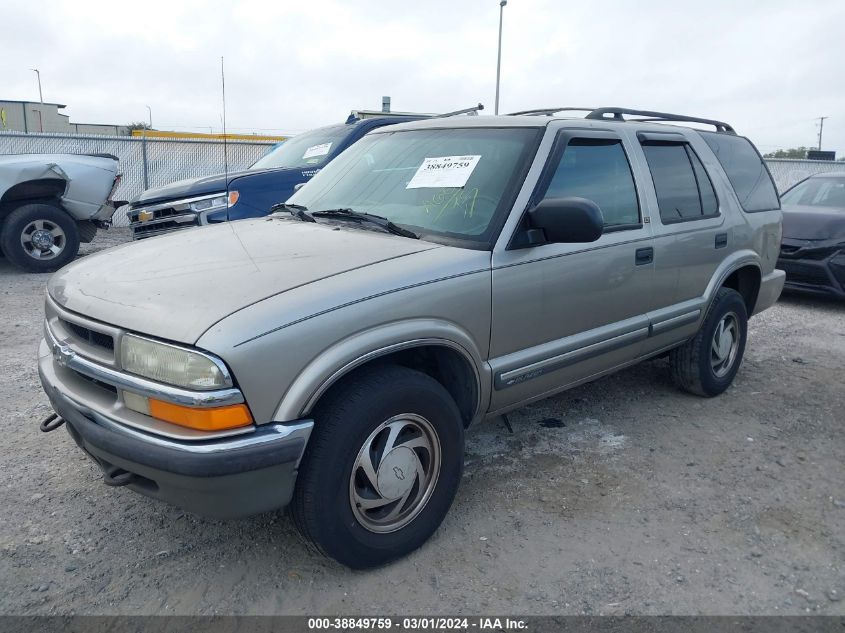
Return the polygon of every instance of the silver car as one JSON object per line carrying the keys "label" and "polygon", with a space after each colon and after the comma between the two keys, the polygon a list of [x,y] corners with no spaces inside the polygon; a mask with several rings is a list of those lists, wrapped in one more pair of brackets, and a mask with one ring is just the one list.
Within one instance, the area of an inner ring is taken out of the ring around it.
{"label": "silver car", "polygon": [[113,155],[41,154],[0,155],[0,248],[7,259],[18,267],[31,272],[52,272],[76,258],[80,242],[91,242],[98,228],[108,227],[115,210],[110,199],[121,177],[117,172],[118,160]]}
{"label": "silver car", "polygon": [[[235,517],[289,506],[301,533],[327,555],[355,568],[380,565],[419,547],[436,530],[451,505],[462,475],[465,429],[472,424],[658,355],[669,354],[672,377],[683,390],[714,397],[729,387],[741,364],[750,316],[773,305],[781,292],[785,274],[775,269],[781,238],[781,211],[775,187],[755,147],[725,123],[675,115],[613,108],[592,111],[584,119],[560,118],[545,110],[512,116],[433,119],[385,128],[363,137],[268,218],[230,223],[120,247],[68,266],[53,277],[48,288],[44,337],[38,354],[41,381],[58,416],[41,424],[44,431],[65,424],[71,436],[103,469],[105,480],[213,517]],[[686,120],[715,127],[712,133],[666,123]]]}

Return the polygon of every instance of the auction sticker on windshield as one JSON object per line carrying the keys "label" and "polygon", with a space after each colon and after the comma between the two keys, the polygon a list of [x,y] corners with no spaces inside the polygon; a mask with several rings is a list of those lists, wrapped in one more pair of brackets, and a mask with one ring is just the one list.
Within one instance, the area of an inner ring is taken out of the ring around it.
{"label": "auction sticker on windshield", "polygon": [[329,143],[325,143],[313,146],[307,148],[304,153],[302,158],[305,159],[327,155],[331,149],[332,143],[328,142]]}
{"label": "auction sticker on windshield", "polygon": [[480,155],[470,155],[466,156],[452,156],[425,158],[423,162],[407,185],[405,189],[424,188],[437,188],[464,187],[472,174],[481,157]]}

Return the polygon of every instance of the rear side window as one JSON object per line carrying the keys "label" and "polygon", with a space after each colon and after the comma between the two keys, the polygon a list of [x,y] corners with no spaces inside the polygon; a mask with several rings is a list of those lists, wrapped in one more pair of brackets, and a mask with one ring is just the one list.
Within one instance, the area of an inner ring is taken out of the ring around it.
{"label": "rear side window", "polygon": [[655,142],[642,144],[643,150],[651,172],[656,192],[661,220],[665,223],[674,223],[718,216],[718,202],[711,182],[700,160],[686,143]]}
{"label": "rear side window", "polygon": [[606,227],[622,227],[640,224],[638,199],[630,166],[620,140],[608,139],[584,139],[574,138],[568,143],[548,186],[543,198],[579,197],[589,199],[600,207]]}
{"label": "rear side window", "polygon": [[777,191],[769,173],[761,157],[749,140],[743,137],[721,133],[707,132],[699,132],[713,151],[726,173],[743,209],[747,212],[764,211],[780,208]]}

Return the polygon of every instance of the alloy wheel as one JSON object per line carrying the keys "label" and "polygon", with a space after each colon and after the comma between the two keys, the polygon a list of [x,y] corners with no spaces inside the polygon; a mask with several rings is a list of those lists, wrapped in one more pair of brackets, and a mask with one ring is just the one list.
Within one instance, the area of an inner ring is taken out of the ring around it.
{"label": "alloy wheel", "polygon": [[34,259],[41,260],[51,260],[61,254],[67,242],[65,233],[60,226],[47,220],[35,220],[28,223],[22,231],[20,241],[25,252]]}

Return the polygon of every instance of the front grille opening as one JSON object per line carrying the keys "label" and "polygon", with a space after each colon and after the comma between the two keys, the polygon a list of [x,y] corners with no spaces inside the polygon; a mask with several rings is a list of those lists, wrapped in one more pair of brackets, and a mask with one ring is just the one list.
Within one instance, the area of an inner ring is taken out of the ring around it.
{"label": "front grille opening", "polygon": [[[178,211],[173,208],[164,208],[152,212],[152,216],[151,220],[156,220],[185,213],[182,211]],[[141,211],[139,210],[130,212],[130,222],[139,222],[139,215]]]}
{"label": "front grille opening", "polygon": [[795,262],[785,263],[783,267],[786,273],[788,282],[827,286],[832,285],[830,278],[825,269],[818,266],[802,264]]}
{"label": "front grille opening", "polygon": [[188,222],[166,221],[154,223],[156,224],[139,224],[132,227],[136,235],[140,235],[146,233],[154,233],[169,230],[175,230],[185,228],[189,228],[197,225],[197,221],[195,220]]}
{"label": "front grille opening", "polygon": [[78,377],[98,387],[107,390],[117,396],[117,388],[113,385],[100,381],[94,378],[88,376],[79,372],[74,371],[74,374]]}
{"label": "front grille opening", "polygon": [[91,345],[104,348],[111,351],[114,351],[114,339],[110,336],[62,319],[62,325],[80,339],[87,342]]}

